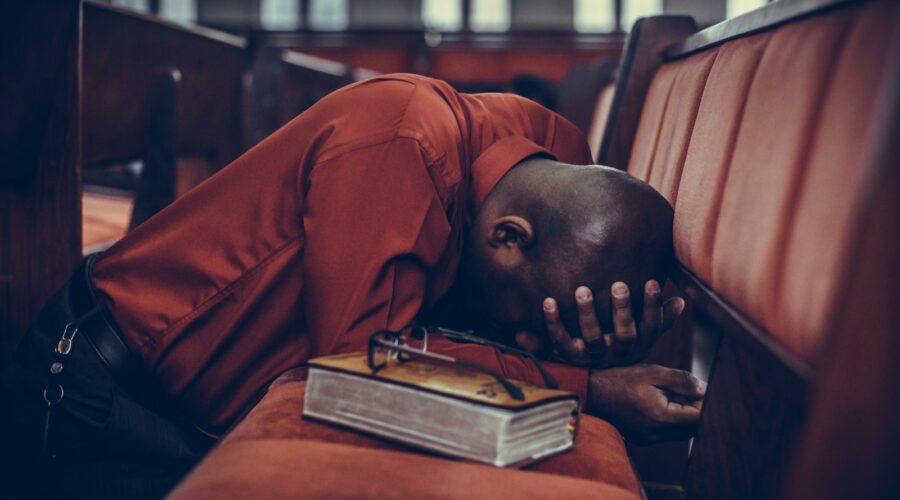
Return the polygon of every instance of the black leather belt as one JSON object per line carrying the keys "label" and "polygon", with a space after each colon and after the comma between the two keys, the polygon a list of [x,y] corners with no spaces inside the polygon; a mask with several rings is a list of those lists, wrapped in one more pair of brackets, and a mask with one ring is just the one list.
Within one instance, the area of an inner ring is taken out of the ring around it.
{"label": "black leather belt", "polygon": [[111,315],[104,305],[97,297],[91,278],[92,267],[99,254],[94,254],[87,257],[69,283],[68,295],[74,326],[78,328],[78,333],[88,339],[89,343],[110,371],[115,381],[134,397],[148,402],[159,403],[170,398],[163,396],[160,388],[148,371],[140,358],[129,350],[118,330]]}

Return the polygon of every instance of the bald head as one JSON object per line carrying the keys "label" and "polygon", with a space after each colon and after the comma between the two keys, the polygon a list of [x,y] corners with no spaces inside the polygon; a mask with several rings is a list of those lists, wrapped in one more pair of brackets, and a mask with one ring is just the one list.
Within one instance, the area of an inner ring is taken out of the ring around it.
{"label": "bald head", "polygon": [[[666,200],[648,185],[618,170],[600,166],[574,166],[543,158],[532,158],[512,169],[491,192],[478,215],[469,236],[463,271],[486,315],[508,330],[527,329],[541,331],[543,327],[541,304],[545,297],[556,297],[563,314],[563,320],[570,332],[578,332],[573,291],[581,284],[593,289],[603,327],[610,328],[609,287],[616,281],[624,281],[633,290],[641,290],[649,278],[663,282],[672,260],[672,209]],[[638,300],[643,294],[635,293],[631,296]]]}

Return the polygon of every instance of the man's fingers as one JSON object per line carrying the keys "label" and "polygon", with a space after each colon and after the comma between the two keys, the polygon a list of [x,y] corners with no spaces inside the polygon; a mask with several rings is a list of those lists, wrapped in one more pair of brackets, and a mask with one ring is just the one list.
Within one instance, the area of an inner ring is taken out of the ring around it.
{"label": "man's fingers", "polygon": [[683,312],[686,304],[683,298],[675,297],[666,301],[662,308],[662,318],[661,322],[662,326],[661,331],[663,332],[671,329],[674,324]]}
{"label": "man's fingers", "polygon": [[560,319],[558,304],[553,298],[548,297],[544,301],[543,306],[545,321],[549,336],[566,361],[573,363],[583,363],[585,355],[585,344],[581,338],[572,339]]}
{"label": "man's fingers", "polygon": [[701,407],[691,404],[680,403],[675,401],[669,400],[663,415],[663,421],[670,424],[687,424],[696,422],[700,419]]}
{"label": "man's fingers", "polygon": [[558,349],[562,349],[565,355],[572,340],[561,321],[558,305],[554,298],[547,297],[543,303],[543,309],[545,318],[545,322],[548,332],[550,338],[554,343]]}
{"label": "man's fingers", "polygon": [[654,280],[650,280],[645,283],[644,290],[644,300],[641,329],[643,334],[647,334],[652,335],[654,331],[660,330],[663,322],[663,314],[661,298],[661,290],[658,282]]}
{"label": "man's fingers", "polygon": [[595,311],[595,305],[591,290],[585,286],[579,286],[575,292],[576,302],[579,313],[579,324],[584,342],[591,351],[595,350],[598,346],[606,348],[603,342],[602,333]]}
{"label": "man's fingers", "polygon": [[625,356],[631,352],[637,339],[637,328],[632,313],[630,292],[628,286],[622,282],[616,282],[611,287],[611,293],[613,309],[613,318],[614,330],[612,338],[613,342],[612,347],[619,357]]}
{"label": "man's fingers", "polygon": [[667,392],[681,397],[673,398],[677,401],[692,401],[704,397],[707,384],[693,376],[690,372],[659,366],[657,368],[657,380],[653,385]]}

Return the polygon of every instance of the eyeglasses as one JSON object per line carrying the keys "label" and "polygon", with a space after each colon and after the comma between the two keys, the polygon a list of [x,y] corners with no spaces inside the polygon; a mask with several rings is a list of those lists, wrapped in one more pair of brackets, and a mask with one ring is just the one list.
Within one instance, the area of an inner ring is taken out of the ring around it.
{"label": "eyeglasses", "polygon": [[558,384],[553,376],[549,374],[537,358],[529,352],[514,348],[478,337],[469,332],[462,332],[435,326],[425,327],[413,324],[408,324],[398,331],[388,330],[378,330],[369,337],[367,356],[367,364],[374,373],[385,367],[390,360],[396,360],[401,363],[413,360],[421,357],[455,364],[479,371],[493,376],[512,398],[520,401],[525,399],[521,389],[491,368],[481,364],[439,353],[428,351],[428,335],[439,335],[447,339],[491,347],[505,353],[513,353],[532,360],[540,373],[547,388],[558,389]]}

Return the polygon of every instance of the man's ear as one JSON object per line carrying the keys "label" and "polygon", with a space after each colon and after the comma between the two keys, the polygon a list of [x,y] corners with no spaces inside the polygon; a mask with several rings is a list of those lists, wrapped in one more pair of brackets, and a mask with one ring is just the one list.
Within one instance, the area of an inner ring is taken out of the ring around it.
{"label": "man's ear", "polygon": [[516,248],[520,250],[527,248],[533,244],[534,240],[534,230],[532,224],[527,220],[521,217],[512,215],[509,215],[496,218],[492,223],[488,240],[488,244],[495,249],[507,248],[511,249]]}

